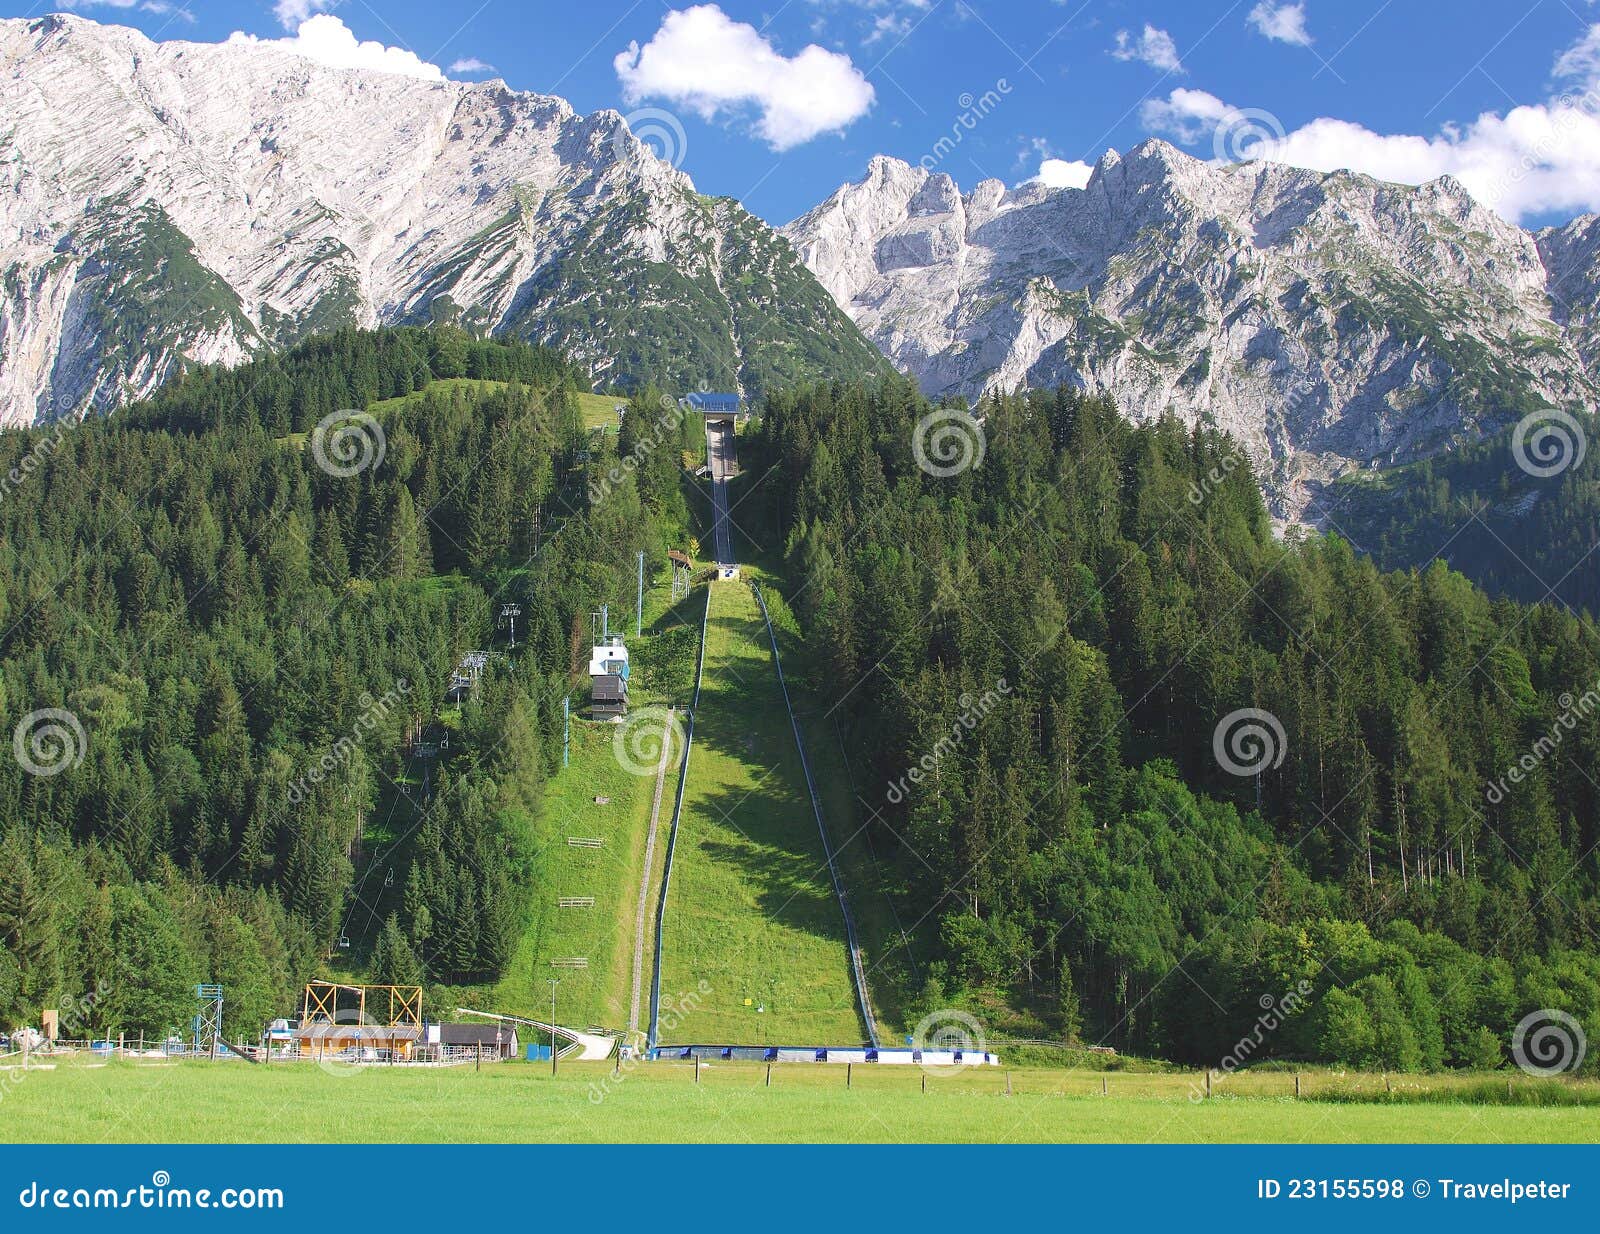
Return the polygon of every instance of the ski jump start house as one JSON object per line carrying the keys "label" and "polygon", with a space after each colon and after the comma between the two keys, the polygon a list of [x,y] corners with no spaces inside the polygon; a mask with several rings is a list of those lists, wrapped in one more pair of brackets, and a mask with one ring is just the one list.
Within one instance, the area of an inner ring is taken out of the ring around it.
{"label": "ski jump start house", "polygon": [[620,636],[609,635],[602,644],[593,646],[589,668],[591,683],[591,716],[596,719],[619,719],[626,715],[628,698],[629,654]]}

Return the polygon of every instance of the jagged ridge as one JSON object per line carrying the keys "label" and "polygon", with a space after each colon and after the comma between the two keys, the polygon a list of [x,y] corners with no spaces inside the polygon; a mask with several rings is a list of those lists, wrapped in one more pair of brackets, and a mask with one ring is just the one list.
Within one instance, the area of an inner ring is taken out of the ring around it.
{"label": "jagged ridge", "polygon": [[1082,191],[986,181],[964,196],[949,176],[879,157],[864,176],[782,230],[846,313],[932,396],[1062,382],[1115,395],[1128,415],[1145,420],[1169,411],[1192,421],[1208,416],[1244,442],[1261,470],[1275,513],[1318,519],[1312,500],[1322,481],[1349,469],[1409,461],[1480,436],[1540,406],[1593,407],[1600,329],[1594,322],[1600,230],[1592,218],[1537,237],[1499,219],[1448,177],[1414,189],[1344,172],[1325,174],[1264,163],[1219,166],[1200,162],[1159,141],[1148,141],[1122,157],[1108,152]]}
{"label": "jagged ridge", "polygon": [[186,361],[236,363],[262,348],[341,326],[414,323],[447,314],[484,333],[509,333],[572,350],[600,380],[644,379],[756,391],[782,379],[861,372],[884,363],[778,235],[733,203],[702,198],[685,174],[655,157],[613,110],[580,116],[561,98],[512,91],[499,81],[468,84],[332,68],[263,44],[152,42],[136,31],[70,17],[0,21],[0,423],[39,422],[149,393]]}

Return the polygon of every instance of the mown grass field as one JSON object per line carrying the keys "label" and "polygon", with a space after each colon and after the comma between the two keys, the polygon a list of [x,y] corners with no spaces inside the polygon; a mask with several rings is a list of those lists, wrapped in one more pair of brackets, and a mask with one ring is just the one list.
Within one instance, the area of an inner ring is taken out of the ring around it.
{"label": "mown grass field", "polygon": [[[605,426],[614,431],[619,425],[615,407],[626,400],[611,396],[577,392],[573,396],[577,403],[585,428],[594,428]],[[454,389],[500,388],[505,382],[470,378],[442,378],[429,383],[425,390],[432,393],[444,393]],[[380,419],[407,404],[419,400],[425,391],[415,391],[409,394],[394,398],[375,401],[365,409],[368,413]],[[299,433],[287,436],[284,440],[297,444],[303,443],[309,434]]]}
{"label": "mown grass field", "polygon": [[[256,1067],[241,1063],[63,1065],[31,1072],[9,1085],[5,1100],[7,1137],[20,1142],[704,1142],[1169,1143],[1600,1142],[1600,1106],[1545,1108],[1396,1100],[1386,1104],[1343,1104],[1314,1097],[1359,1081],[1381,1090],[1380,1077],[1309,1076],[1306,1099],[1295,1100],[1287,1073],[1256,1074],[1224,1080],[1211,1100],[1193,1100],[1197,1077],[1034,1069],[1009,1072],[993,1068],[929,1074],[925,1085],[918,1069],[856,1067],[848,1090],[843,1066],[802,1064],[774,1067],[771,1088],[761,1065],[706,1064],[696,1084],[693,1067],[676,1063],[638,1064],[614,1074],[610,1064],[564,1064],[555,1080],[541,1064],[509,1064],[427,1071],[373,1068],[351,1075],[330,1075],[312,1063]],[[1451,1080],[1427,1078],[1418,1085],[1449,1086]],[[1600,1088],[1590,1081],[1585,1091],[1600,1101]]]}
{"label": "mown grass field", "polygon": [[626,403],[626,398],[581,392],[574,395],[586,428],[607,427],[615,432],[619,424],[616,407]]}
{"label": "mown grass field", "polygon": [[[612,749],[616,726],[573,721],[571,764],[548,783],[538,824],[541,899],[530,907],[530,923],[500,981],[485,991],[463,989],[452,993],[475,1009],[549,1019],[551,977],[558,978],[557,1011],[561,1023],[577,1026],[601,1025],[620,1030],[626,1026],[630,1001],[634,913],[644,854],[654,779],[632,774],[619,764]],[[594,907],[559,909],[557,898],[594,896]],[[552,959],[581,956],[589,961],[586,969],[553,967]],[[590,837],[602,840],[601,849],[570,846],[567,837]]]}
{"label": "mown grass field", "polygon": [[851,981],[843,920],[830,882],[758,606],[744,583],[724,581],[712,587],[704,677],[664,928],[662,1002],[681,1006],[676,1025],[661,1038],[670,1042],[848,1044],[865,1040]]}

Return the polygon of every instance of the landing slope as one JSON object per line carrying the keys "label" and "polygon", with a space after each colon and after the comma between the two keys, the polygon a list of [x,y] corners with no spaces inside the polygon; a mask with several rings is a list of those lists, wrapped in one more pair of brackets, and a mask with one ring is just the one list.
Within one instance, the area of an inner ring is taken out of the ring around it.
{"label": "landing slope", "polygon": [[834,894],[756,599],[747,586],[728,581],[713,585],[700,704],[664,930],[662,1000],[699,990],[662,1043],[856,1044],[866,1041],[853,990],[843,917]]}

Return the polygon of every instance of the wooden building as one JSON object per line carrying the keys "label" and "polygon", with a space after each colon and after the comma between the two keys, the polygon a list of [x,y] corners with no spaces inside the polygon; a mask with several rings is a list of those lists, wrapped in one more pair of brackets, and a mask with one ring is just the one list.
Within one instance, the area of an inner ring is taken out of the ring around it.
{"label": "wooden building", "polygon": [[[436,1026],[438,1034],[437,1041],[440,1046],[460,1050],[480,1050],[485,1059],[513,1059],[518,1056],[520,1047],[517,1031],[514,1025],[503,1023],[484,1024],[441,1024]],[[431,1041],[434,1031],[430,1029],[429,1036]]]}

